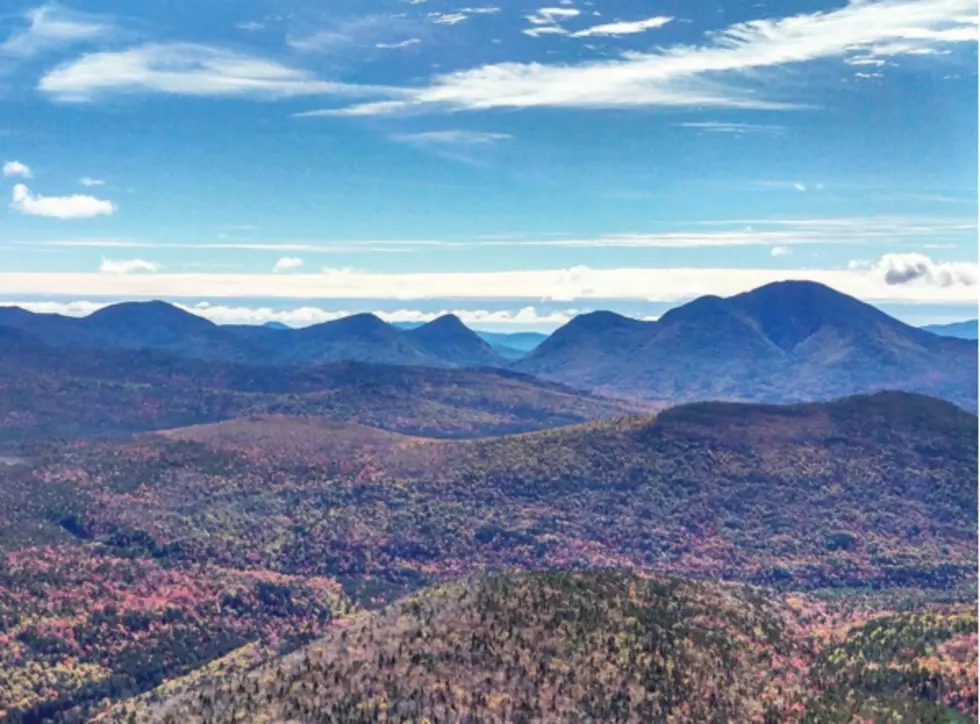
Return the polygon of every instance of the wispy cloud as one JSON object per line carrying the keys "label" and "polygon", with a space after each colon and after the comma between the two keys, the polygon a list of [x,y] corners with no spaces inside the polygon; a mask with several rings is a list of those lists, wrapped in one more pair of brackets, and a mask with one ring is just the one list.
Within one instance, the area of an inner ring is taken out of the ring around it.
{"label": "wispy cloud", "polygon": [[468,15],[461,13],[430,13],[429,15],[430,21],[436,24],[453,25],[460,23],[468,19]]}
{"label": "wispy cloud", "polygon": [[706,230],[696,228],[684,231],[609,234],[586,238],[570,238],[485,241],[480,243],[492,246],[544,246],[574,248],[683,248],[764,246],[790,247],[800,245],[911,244],[919,245],[940,238],[959,237],[968,238],[974,235],[977,227],[975,220],[948,219],[868,217],[863,218],[813,219],[750,219],[713,222],[731,228]]}
{"label": "wispy cloud", "polygon": [[158,272],[161,268],[159,264],[141,259],[126,259],[114,260],[103,258],[99,268],[100,273],[105,274],[130,274],[138,272]]}
{"label": "wispy cloud", "polygon": [[740,135],[744,133],[768,133],[777,134],[785,131],[785,126],[774,124],[761,124],[737,122],[699,121],[697,122],[685,122],[676,124],[677,127],[694,129],[702,132]]}
{"label": "wispy cloud", "polygon": [[584,266],[536,270],[467,272],[391,273],[329,268],[313,274],[168,273],[118,274],[0,272],[0,286],[8,296],[51,295],[82,297],[94,295],[122,298],[171,298],[208,296],[218,298],[386,299],[391,300],[454,299],[515,300],[540,299],[563,303],[578,300],[635,300],[674,302],[707,294],[732,295],[778,280],[809,280],[819,282],[871,302],[976,303],[977,289],[976,262],[932,262],[950,271],[952,281],[942,275],[920,275],[906,283],[896,283],[888,271],[895,265],[881,260],[867,268],[802,268],[764,269],[717,267],[629,267],[600,269]]}
{"label": "wispy cloud", "polygon": [[24,184],[17,184],[13,189],[10,208],[23,214],[62,219],[78,219],[115,214],[116,206],[110,201],[86,195],[54,196],[47,197],[33,194]]}
{"label": "wispy cloud", "polygon": [[391,89],[360,87],[320,80],[308,71],[291,67],[275,61],[203,45],[188,43],[151,43],[126,50],[92,53],[56,68],[44,76],[39,83],[39,90],[60,101],[82,102],[91,101],[110,94],[157,93],[191,96],[233,96],[266,99],[318,94],[357,95],[391,94]]}
{"label": "wispy cloud", "polygon": [[468,20],[471,16],[478,15],[496,14],[500,12],[500,8],[495,6],[487,6],[483,7],[472,7],[462,8],[453,12],[432,12],[428,13],[428,17],[429,21],[435,24],[446,25],[455,25]]}
{"label": "wispy cloud", "polygon": [[94,187],[106,185],[104,180],[92,178],[86,176],[79,179],[79,183],[83,186],[88,187]]}
{"label": "wispy cloud", "polygon": [[430,240],[395,240],[381,241],[359,240],[340,240],[328,243],[278,241],[262,242],[231,241],[225,242],[155,242],[114,239],[57,239],[47,240],[12,242],[14,246],[46,248],[110,248],[215,250],[327,254],[378,253],[408,253],[428,248],[448,248],[462,246],[462,243]]}
{"label": "wispy cloud", "polygon": [[792,250],[788,247],[784,246],[774,246],[771,250],[771,255],[775,257],[786,256],[792,254]]}
{"label": "wispy cloud", "polygon": [[53,3],[49,3],[28,11],[23,16],[27,23],[27,27],[15,33],[0,44],[0,53],[12,56],[27,57],[61,47],[87,41],[92,41],[111,36],[117,31],[113,24],[98,16],[72,11]]}
{"label": "wispy cloud", "polygon": [[275,264],[272,269],[273,273],[278,273],[295,270],[302,267],[304,264],[303,260],[297,257],[281,257]]}
{"label": "wispy cloud", "polygon": [[117,239],[63,239],[9,242],[17,246],[48,247],[222,250],[237,251],[278,252],[285,256],[301,254],[403,253],[427,250],[464,251],[479,247],[634,248],[793,247],[804,245],[835,245],[949,248],[949,241],[975,242],[977,223],[975,218],[954,218],[868,216],[870,217],[734,219],[691,223],[685,230],[625,233],[575,237],[555,233],[536,236],[513,234],[450,239],[340,239],[328,241],[247,241],[201,242],[188,241],[158,242]]}
{"label": "wispy cloud", "polygon": [[16,177],[25,178],[31,178],[32,174],[31,169],[25,164],[19,161],[14,160],[5,162],[2,168],[2,174],[4,178],[12,178]]}
{"label": "wispy cloud", "polygon": [[[515,62],[490,65],[436,76],[425,86],[404,88],[404,98],[357,105],[338,112],[347,115],[376,115],[409,110],[465,110],[543,107],[609,108],[649,106],[783,109],[799,107],[803,98],[781,97],[778,92],[792,90],[777,83],[762,84],[759,72],[812,61],[859,56],[890,57],[977,41],[976,6],[972,0],[852,0],[846,6],[830,11],[738,23],[708,36],[702,45],[673,45],[651,53],[630,52],[616,58],[566,65]],[[541,27],[556,27],[553,14],[538,11],[531,23]]]}
{"label": "wispy cloud", "polygon": [[445,130],[403,134],[396,134],[392,138],[397,141],[425,145],[431,144],[444,145],[484,145],[513,138],[508,134],[459,130]]}
{"label": "wispy cloud", "polygon": [[402,49],[422,43],[420,38],[410,38],[403,41],[387,43],[376,43],[375,47],[382,49]]}
{"label": "wispy cloud", "polygon": [[398,142],[408,144],[450,160],[472,165],[485,165],[486,161],[477,153],[477,149],[489,147],[501,141],[512,139],[509,134],[458,130],[443,130],[395,135],[391,138]]}
{"label": "wispy cloud", "polygon": [[330,24],[311,31],[307,28],[303,34],[290,35],[287,39],[287,44],[295,50],[306,53],[330,54],[337,56],[351,52],[355,48],[362,52],[369,48],[388,48],[407,47],[421,40],[413,36],[425,25],[403,14],[372,13],[353,17],[345,17],[335,18]]}
{"label": "wispy cloud", "polygon": [[667,16],[657,16],[637,21],[624,21],[598,25],[572,33],[570,37],[617,36],[641,33],[648,30],[660,28],[671,22],[674,18]]}
{"label": "wispy cloud", "polygon": [[563,7],[543,7],[525,16],[532,27],[522,30],[524,34],[534,37],[545,35],[567,35],[568,31],[560,24],[562,20],[574,18],[581,14],[577,8]]}

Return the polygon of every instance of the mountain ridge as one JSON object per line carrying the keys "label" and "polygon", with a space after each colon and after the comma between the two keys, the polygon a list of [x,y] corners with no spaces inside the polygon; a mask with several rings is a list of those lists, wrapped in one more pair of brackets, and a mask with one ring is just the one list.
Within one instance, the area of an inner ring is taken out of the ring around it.
{"label": "mountain ridge", "polygon": [[657,321],[645,322],[608,314],[574,319],[513,366],[518,370],[586,389],[676,403],[704,399],[782,402],[832,398],[891,388],[941,396],[974,411],[977,405],[976,345],[914,328],[861,301],[814,282],[779,282],[727,298],[705,296],[670,310]]}
{"label": "mountain ridge", "polygon": [[493,345],[449,313],[422,325],[388,324],[374,314],[364,313],[301,328],[234,325],[220,326],[161,301],[113,305],[83,318],[33,314],[17,308],[0,308],[0,326],[16,327],[58,348],[155,349],[206,361],[298,367],[347,361],[429,367],[506,368],[610,396],[638,398],[666,405],[706,399],[781,402],[827,399],[885,389],[902,389],[943,397],[974,411],[977,407],[976,344],[909,326],[864,302],[814,282],[781,281],[726,298],[708,295],[671,309],[657,321],[643,321],[605,310],[578,315],[527,352]]}

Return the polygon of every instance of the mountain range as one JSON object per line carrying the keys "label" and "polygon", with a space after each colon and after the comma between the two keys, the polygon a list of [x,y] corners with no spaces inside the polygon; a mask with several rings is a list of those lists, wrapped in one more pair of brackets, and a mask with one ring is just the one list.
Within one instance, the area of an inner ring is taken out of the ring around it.
{"label": "mountain range", "polygon": [[707,296],[671,310],[656,321],[645,322],[602,311],[574,318],[513,366],[520,371],[582,388],[618,395],[673,402],[712,399],[788,402],[831,398],[884,389],[901,389],[946,398],[975,411],[977,403],[977,343],[936,335],[900,322],[868,304],[813,282],[779,282],[728,298]]}
{"label": "mountain range", "polygon": [[70,317],[52,314],[37,314],[15,307],[0,308],[0,326],[19,329],[54,347],[67,348],[161,350],[190,358],[212,361],[284,366],[313,365],[344,361],[402,365],[441,366],[504,366],[504,360],[455,316],[447,315],[414,329],[401,331],[372,314],[359,314],[299,329],[274,326],[220,325],[164,302],[122,302],[103,308],[85,317]]}
{"label": "mountain range", "polygon": [[[904,324],[868,304],[813,282],[779,282],[728,298],[705,296],[673,309],[656,321],[642,321],[603,311],[579,315],[541,342],[536,336],[481,337],[451,314],[420,325],[391,325],[372,314],[360,314],[299,329],[271,326],[219,325],[163,302],[131,302],[109,306],[83,318],[31,313],[19,308],[0,308],[0,323],[12,345],[32,339],[57,349],[156,350],[191,359],[256,366],[301,367],[347,361],[401,366],[509,369],[601,394],[650,400],[662,404],[711,399],[781,402],[827,399],[885,389],[899,389],[942,397],[974,411],[977,407],[977,345],[971,341],[936,334]],[[15,343],[12,330],[28,335]]]}

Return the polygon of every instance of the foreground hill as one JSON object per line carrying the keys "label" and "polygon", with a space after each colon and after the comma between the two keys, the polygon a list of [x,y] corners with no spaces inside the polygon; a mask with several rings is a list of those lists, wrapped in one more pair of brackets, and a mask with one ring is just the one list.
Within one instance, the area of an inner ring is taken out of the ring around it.
{"label": "foreground hill", "polygon": [[703,402],[660,413],[493,439],[433,440],[307,417],[265,415],[113,440],[60,441],[32,446],[26,460],[0,467],[0,627],[0,692],[13,692],[0,706],[30,712],[84,711],[103,699],[131,696],[252,642],[247,659],[253,663],[319,635],[349,599],[375,606],[428,584],[449,581],[482,569],[584,569],[616,566],[796,589],[915,589],[929,595],[970,596],[977,563],[977,418],[949,403],[900,392],[788,407]]}
{"label": "foreground hill", "polygon": [[939,336],[911,327],[856,299],[813,282],[780,282],[729,298],[703,297],[666,313],[657,322],[643,322],[604,312],[577,317],[516,364],[515,369],[580,387],[663,401],[718,399],[770,402],[789,402],[825,399],[886,389],[900,389],[948,399],[968,409],[977,410],[977,345],[963,340]]}
{"label": "foreground hill", "polygon": [[483,340],[451,315],[433,321],[417,330],[403,330],[388,324],[373,314],[360,314],[298,329],[281,326],[217,325],[208,320],[161,301],[123,303],[109,306],[81,318],[49,314],[35,314],[19,308],[0,308],[0,325],[29,333],[48,345],[59,348],[117,350],[157,350],[188,358],[216,362],[233,362],[256,365],[317,365],[345,361],[395,365],[416,365],[442,367],[471,367],[504,366],[504,360]]}
{"label": "foreground hill", "polygon": [[345,363],[299,368],[210,363],[153,351],[95,350],[79,349],[67,354],[18,329],[0,328],[0,443],[19,444],[39,437],[123,433],[211,422],[249,414],[284,413],[347,420],[412,434],[453,437],[508,433],[571,424],[634,411],[639,406],[591,396],[520,374],[490,369],[449,369]]}
{"label": "foreground hill", "polygon": [[[292,655],[243,674],[209,675],[168,687],[152,697],[117,710],[101,721],[125,724],[264,721],[287,722],[621,722],[725,723],[834,721],[963,722],[976,715],[976,685],[968,679],[974,669],[976,615],[967,608],[900,616],[836,616],[818,602],[763,595],[756,591],[617,573],[548,573],[481,577],[428,591],[332,630],[325,638]],[[830,641],[816,634],[821,626],[831,630]]]}

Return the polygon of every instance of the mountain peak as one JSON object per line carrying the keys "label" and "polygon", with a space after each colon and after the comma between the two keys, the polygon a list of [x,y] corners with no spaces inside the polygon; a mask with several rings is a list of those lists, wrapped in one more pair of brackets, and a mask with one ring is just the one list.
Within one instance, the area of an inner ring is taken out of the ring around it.
{"label": "mountain peak", "polygon": [[383,333],[387,331],[395,332],[392,327],[376,315],[372,313],[359,313],[326,322],[306,328],[308,330],[329,330],[333,332],[348,334],[362,334]]}
{"label": "mountain peak", "polygon": [[732,297],[728,301],[733,307],[757,320],[760,329],[773,343],[785,350],[791,350],[822,329],[851,330],[860,335],[868,335],[875,326],[884,325],[894,328],[913,330],[869,304],[817,282],[792,280],[773,283]]}
{"label": "mountain peak", "polygon": [[573,330],[580,332],[600,331],[613,328],[631,327],[646,324],[642,321],[607,310],[598,310],[578,315],[569,321],[562,329]]}
{"label": "mountain peak", "polygon": [[458,316],[450,313],[442,315],[414,329],[419,334],[423,329],[430,333],[451,334],[475,334],[462,322]]}
{"label": "mountain peak", "polygon": [[140,302],[124,302],[108,306],[94,312],[84,319],[86,326],[103,328],[119,326],[168,327],[185,331],[192,331],[215,328],[215,324],[204,318],[160,300]]}
{"label": "mountain peak", "polygon": [[404,332],[406,336],[427,353],[455,365],[468,366],[493,366],[499,364],[500,359],[490,345],[466,325],[455,314],[445,314],[421,326]]}

